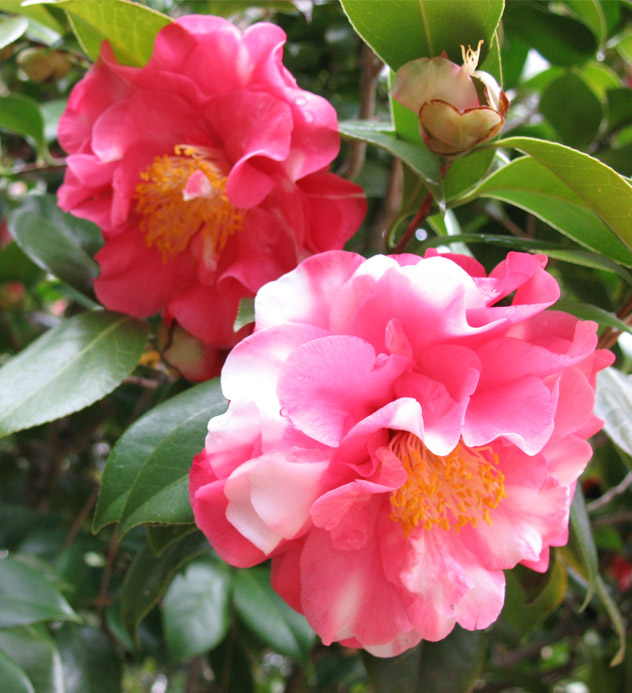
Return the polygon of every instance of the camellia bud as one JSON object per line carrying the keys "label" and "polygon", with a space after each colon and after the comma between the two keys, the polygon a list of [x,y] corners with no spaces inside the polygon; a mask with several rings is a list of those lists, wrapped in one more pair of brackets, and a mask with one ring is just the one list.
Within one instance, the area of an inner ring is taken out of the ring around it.
{"label": "camellia bud", "polygon": [[408,62],[397,71],[393,84],[393,98],[410,110],[419,114],[420,128],[423,140],[430,150],[445,157],[456,157],[466,153],[476,146],[491,139],[498,134],[504,123],[509,103],[503,91],[492,75],[477,69],[482,39],[475,50],[462,46],[463,66],[459,66],[449,60],[444,50],[440,57],[422,58]]}

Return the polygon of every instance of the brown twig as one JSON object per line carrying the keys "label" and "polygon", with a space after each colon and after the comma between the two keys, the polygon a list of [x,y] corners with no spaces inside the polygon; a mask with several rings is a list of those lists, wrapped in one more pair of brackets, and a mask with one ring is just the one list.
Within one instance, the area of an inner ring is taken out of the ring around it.
{"label": "brown twig", "polygon": [[[383,64],[366,44],[362,43],[360,57],[360,95],[359,120],[369,120],[375,113],[377,79],[382,68]],[[353,140],[349,145],[349,149],[347,157],[339,172],[342,177],[352,180],[359,173],[364,163],[367,144],[359,140]]]}
{"label": "brown twig", "polygon": [[368,249],[380,253],[386,251],[386,230],[389,228],[396,216],[400,206],[402,194],[403,176],[403,166],[400,159],[395,158],[392,163],[386,190],[381,206],[375,218],[368,231]]}
{"label": "brown twig", "polygon": [[97,498],[99,490],[99,486],[95,485],[89,497],[81,510],[75,519],[71,528],[62,545],[61,550],[62,552],[71,545],[91,510]]}
{"label": "brown twig", "polygon": [[428,215],[432,207],[433,201],[432,193],[428,192],[415,216],[408,226],[402,237],[393,250],[394,254],[402,253],[418,228]]}
{"label": "brown twig", "polygon": [[111,575],[112,575],[114,562],[118,548],[119,534],[117,525],[114,529],[107,556],[106,563],[98,594],[96,601],[96,612],[100,622],[103,624],[105,623],[103,616],[103,607],[109,603],[107,596]]}

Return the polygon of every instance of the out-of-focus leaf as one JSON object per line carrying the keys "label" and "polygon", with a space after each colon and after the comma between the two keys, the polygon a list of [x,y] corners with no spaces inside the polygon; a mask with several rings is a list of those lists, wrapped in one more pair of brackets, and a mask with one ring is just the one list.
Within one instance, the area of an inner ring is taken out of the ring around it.
{"label": "out-of-focus leaf", "polygon": [[569,313],[584,320],[592,320],[603,326],[609,327],[632,334],[632,328],[613,314],[599,307],[582,302],[565,299],[561,299],[555,304],[555,308]]}
{"label": "out-of-focus leaf", "polygon": [[461,63],[461,44],[476,46],[481,38],[485,41],[482,57],[486,56],[505,5],[502,0],[461,0],[457,2],[445,2],[441,0],[388,0],[341,0],[342,6],[355,30],[387,65],[396,70],[405,63],[416,58],[437,56],[446,50],[451,60]]}
{"label": "out-of-focus leaf", "polygon": [[18,664],[2,650],[0,648],[0,677],[5,693],[36,693],[28,677]]}
{"label": "out-of-focus leaf", "polygon": [[595,414],[604,420],[604,430],[614,443],[627,454],[632,456],[632,382],[631,377],[614,368],[610,367],[601,371],[597,377],[597,384],[595,408]]}
{"label": "out-of-focus leaf", "polygon": [[237,316],[232,329],[236,332],[246,325],[255,321],[255,317],[254,298],[245,297],[240,300]]}
{"label": "out-of-focus leaf", "polygon": [[632,124],[632,89],[620,87],[616,89],[609,89],[606,94],[608,109],[608,127],[611,131],[624,126]]}
{"label": "out-of-focus leaf", "polygon": [[131,317],[106,311],[93,311],[73,317],[44,334],[0,368],[0,436],[47,422],[75,412],[97,401],[112,391],[133,370],[141,355],[147,339],[148,325]]}
{"label": "out-of-focus leaf", "polygon": [[362,657],[369,680],[374,690],[386,693],[415,693],[422,690],[418,685],[420,674],[420,664],[423,645],[418,645],[405,651],[396,657],[388,658],[380,658],[373,656],[366,652],[362,652]]}
{"label": "out-of-focus leaf", "polygon": [[19,281],[28,285],[35,281],[42,276],[43,272],[19,247],[16,242],[11,242],[0,250],[0,282],[9,281]]}
{"label": "out-of-focus leaf", "polygon": [[565,4],[571,8],[579,19],[592,31],[599,44],[603,42],[606,36],[606,25],[605,18],[600,3],[596,0],[564,0]]}
{"label": "out-of-focus leaf", "polygon": [[209,659],[216,680],[220,682],[222,693],[252,693],[256,690],[252,672],[252,664],[247,652],[240,642],[229,635],[222,644],[210,652]]}
{"label": "out-of-focus leaf", "polygon": [[599,576],[597,551],[595,545],[581,485],[577,484],[571,507],[570,520],[570,536],[569,545],[579,558],[588,583],[587,594],[580,610],[584,609],[590,601],[595,591],[597,580]]}
{"label": "out-of-focus leaf", "polygon": [[615,667],[623,662],[625,656],[626,644],[626,623],[616,603],[610,593],[601,576],[598,576],[596,582],[596,592],[600,599],[607,613],[613,628],[619,639],[619,645],[618,649],[610,663],[610,667]]}
{"label": "out-of-focus leaf", "polygon": [[572,17],[553,13],[544,4],[524,0],[520,2],[508,2],[503,18],[503,23],[508,31],[518,36],[538,51],[542,56],[555,65],[573,65],[580,64],[595,55],[598,47],[598,42],[591,30],[583,23]]}
{"label": "out-of-focus leaf", "polygon": [[136,556],[127,573],[121,589],[121,612],[125,628],[138,646],[137,631],[139,623],[158,602],[172,578],[181,566],[189,561],[210,551],[210,547],[205,537],[199,532],[187,536],[164,551],[160,557],[156,557],[148,543],[146,544]]}
{"label": "out-of-focus leaf", "polygon": [[59,120],[67,105],[67,99],[54,99],[40,104],[41,113],[44,119],[44,132],[45,138],[48,143],[52,142],[57,138],[58,126]]}
{"label": "out-of-focus leaf", "polygon": [[[571,187],[549,167],[530,157],[520,157],[493,173],[458,203],[479,197],[488,197],[510,203],[533,214],[560,232],[586,247],[627,266],[632,266],[632,252],[612,233],[607,225],[582,195],[584,187],[578,192]],[[599,201],[599,210],[603,210],[603,205]],[[630,199],[632,204],[632,188],[630,188]],[[610,210],[604,210],[606,214],[610,215]],[[628,184],[621,179],[623,186]]]}
{"label": "out-of-focus leaf", "polygon": [[506,572],[507,591],[502,614],[502,618],[513,626],[521,636],[527,635],[532,631],[561,604],[566,593],[568,581],[566,567],[557,552],[553,551],[551,555],[551,561],[548,571],[543,575],[524,568]]}
{"label": "out-of-focus leaf", "polygon": [[607,91],[611,89],[617,89],[621,87],[621,80],[615,71],[606,64],[596,61],[591,61],[583,66],[580,72],[581,77],[592,90],[600,99],[605,100],[607,96]]}
{"label": "out-of-focus leaf", "polygon": [[0,49],[12,43],[24,34],[28,27],[28,22],[25,17],[10,17],[0,20]]}
{"label": "out-of-focus leaf", "polygon": [[597,154],[599,160],[616,170],[619,174],[626,176],[632,176],[632,142],[629,142],[621,147],[613,147],[603,150]]}
{"label": "out-of-focus leaf", "polygon": [[184,568],[183,572],[175,577],[167,589],[161,606],[167,646],[173,660],[178,661],[201,654],[213,648],[221,642],[227,634],[230,622],[230,597],[232,577],[232,571],[222,560],[209,556],[191,562]]}
{"label": "out-of-focus leaf", "polygon": [[46,147],[44,133],[44,120],[38,104],[35,100],[27,96],[19,94],[0,97],[0,128],[32,139],[39,155],[44,154]]}
{"label": "out-of-focus leaf", "polygon": [[308,657],[315,636],[304,617],[291,609],[271,587],[268,569],[260,568],[238,571],[234,583],[234,602],[240,619],[265,643],[274,650],[300,661],[305,661]]}
{"label": "out-of-focus leaf", "polygon": [[632,63],[632,30],[626,32],[612,42],[612,45],[622,58],[629,63]]}
{"label": "out-of-focus leaf", "polygon": [[196,386],[154,408],[131,426],[118,441],[107,462],[94,521],[95,532],[111,522],[120,521],[122,533],[141,523],[186,524],[193,521],[188,494],[188,476],[193,456],[202,449],[209,419],[222,413],[226,407],[226,401],[222,396],[219,381],[215,379]]}
{"label": "out-of-focus leaf", "polygon": [[134,66],[143,66],[151,57],[154,40],[159,30],[172,21],[170,18],[145,6],[126,0],[89,1],[83,0],[41,0],[45,3],[55,4],[66,11],[76,36],[89,57],[94,60],[98,57],[102,40],[108,40],[117,59],[124,64]]}
{"label": "out-of-focus leaf", "polygon": [[442,640],[437,642],[423,642],[421,649],[420,679],[417,690],[429,693],[464,693],[471,690],[475,682],[479,677],[483,666],[486,647],[486,636],[484,632],[478,631],[468,631],[456,626],[452,633]]}
{"label": "out-of-focus leaf", "polygon": [[560,144],[524,137],[513,137],[495,142],[491,146],[515,148],[531,156],[548,169],[580,197],[583,203],[594,211],[628,247],[632,247],[632,185],[613,170],[593,157]]}
{"label": "out-of-focus leaf", "polygon": [[99,229],[92,223],[62,212],[57,206],[53,195],[28,197],[24,203],[10,214],[8,224],[12,234],[23,251],[40,266],[71,286],[87,295],[92,294],[92,283],[99,273],[98,265],[90,256],[101,244]]}
{"label": "out-of-focus leaf", "polygon": [[591,142],[597,133],[603,116],[603,110],[599,99],[581,77],[576,74],[569,72],[550,83],[541,96],[539,109],[542,114],[555,129],[564,143],[576,147],[582,147]]}
{"label": "out-of-focus leaf", "polygon": [[349,121],[342,121],[339,125],[341,135],[354,139],[364,141],[379,147],[399,158],[421,177],[435,199],[441,203],[443,199],[443,188],[441,178],[441,162],[438,156],[432,153],[421,142],[417,145],[397,138],[388,123],[374,123],[366,121]]}
{"label": "out-of-focus leaf", "polygon": [[7,628],[45,621],[60,620],[80,621],[81,620],[58,590],[49,583],[45,578],[28,566],[12,558],[0,559],[0,628]]}
{"label": "out-of-focus leaf", "polygon": [[55,640],[59,651],[62,663],[65,693],[120,693],[122,680],[122,670],[121,661],[110,641],[100,630],[86,626],[79,628],[75,626],[66,625],[56,633]]}
{"label": "out-of-focus leaf", "polygon": [[36,693],[66,693],[64,684],[61,658],[53,640],[44,628],[39,626],[27,626],[4,630],[0,630],[0,650],[13,659],[28,677]]}
{"label": "out-of-focus leaf", "polygon": [[[58,37],[64,33],[64,27],[60,23],[48,10],[48,8],[35,4],[27,4],[26,0],[0,0],[0,11],[15,14],[23,15],[29,19],[56,33]],[[33,28],[31,22],[30,31]]]}

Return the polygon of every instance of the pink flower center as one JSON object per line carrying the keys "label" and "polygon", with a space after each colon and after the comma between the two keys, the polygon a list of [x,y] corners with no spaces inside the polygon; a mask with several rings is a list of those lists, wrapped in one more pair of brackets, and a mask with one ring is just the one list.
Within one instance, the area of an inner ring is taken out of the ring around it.
{"label": "pink flower center", "polygon": [[427,531],[436,526],[446,531],[454,528],[456,532],[469,523],[475,528],[480,518],[491,525],[490,513],[506,495],[504,487],[504,475],[497,469],[498,459],[489,447],[469,448],[460,442],[447,456],[439,456],[429,451],[418,437],[406,431],[400,431],[390,440],[389,448],[400,460],[408,475],[405,483],[390,495],[392,511],[390,517],[401,524],[406,537],[419,525]]}
{"label": "pink flower center", "polygon": [[176,156],[158,156],[140,175],[141,181],[135,188],[135,210],[141,216],[140,227],[148,247],[155,246],[160,252],[164,263],[171,261],[186,248],[193,237],[200,231],[203,239],[203,251],[206,259],[213,265],[230,237],[242,228],[245,211],[234,207],[226,196],[226,179],[211,162],[202,158],[199,150],[193,147],[177,145],[175,149]]}

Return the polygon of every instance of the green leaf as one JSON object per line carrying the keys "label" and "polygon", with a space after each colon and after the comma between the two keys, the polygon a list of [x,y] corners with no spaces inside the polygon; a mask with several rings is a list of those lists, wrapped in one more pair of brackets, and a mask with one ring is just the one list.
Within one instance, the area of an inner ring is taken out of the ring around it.
{"label": "green leaf", "polygon": [[571,8],[579,19],[591,30],[600,45],[606,39],[606,25],[605,18],[600,3],[596,0],[565,0],[565,4]]}
{"label": "green leaf", "polygon": [[0,368],[0,436],[51,421],[84,408],[110,393],[135,367],[143,351],[147,339],[148,325],[131,317],[106,311],[92,311],[73,317],[44,334]]}
{"label": "green leaf", "polygon": [[591,320],[596,322],[601,325],[632,334],[632,328],[620,319],[614,314],[596,306],[578,301],[564,299],[560,299],[555,305],[555,309],[563,310],[583,320]]}
{"label": "green leaf", "polygon": [[255,307],[253,298],[245,297],[240,300],[237,316],[232,329],[236,332],[246,325],[254,322],[255,318]]}
{"label": "green leaf", "polygon": [[9,281],[19,281],[27,285],[31,284],[39,279],[43,273],[19,247],[16,242],[11,242],[0,250],[0,282]]}
{"label": "green leaf", "polygon": [[15,661],[0,649],[0,681],[2,681],[4,693],[36,693],[27,675]]}
{"label": "green leaf", "polygon": [[256,689],[253,678],[251,658],[243,645],[231,632],[222,644],[210,652],[209,659],[213,672],[216,681],[220,682],[222,693],[255,693]]}
{"label": "green leaf", "polygon": [[28,21],[23,17],[11,17],[0,20],[0,49],[12,43],[24,34],[28,27]]}
{"label": "green leaf", "polygon": [[614,443],[627,454],[632,456],[632,382],[629,376],[614,368],[610,367],[600,372],[597,377],[597,384],[595,408],[595,414],[604,420],[604,430]]}
{"label": "green leaf", "polygon": [[577,484],[571,507],[570,520],[570,536],[569,545],[579,558],[588,582],[588,590],[580,611],[588,605],[594,593],[598,576],[598,558],[583,494],[580,484]]}
{"label": "green leaf", "polygon": [[64,679],[64,693],[117,693],[121,690],[122,662],[108,637],[98,629],[86,626],[80,628],[65,624],[56,634],[55,640],[61,657]]}
{"label": "green leaf", "polygon": [[357,33],[367,42],[378,56],[395,71],[410,60],[422,57],[439,56],[445,49],[452,61],[461,63],[461,45],[476,46],[479,40],[484,39],[482,58],[486,56],[503,11],[504,0],[460,0],[456,2],[445,2],[441,0],[388,0],[341,0],[343,9]]}
{"label": "green leaf", "polygon": [[31,139],[39,155],[43,155],[46,150],[46,146],[44,134],[44,120],[38,104],[34,99],[24,95],[16,94],[0,97],[0,129],[6,130]]}
{"label": "green leaf", "polygon": [[156,557],[149,544],[145,545],[137,555],[128,570],[121,589],[121,613],[125,627],[138,646],[137,631],[139,623],[158,602],[172,578],[181,566],[193,559],[210,551],[207,539],[199,532],[187,536],[167,549],[160,557]]}
{"label": "green leaf", "polygon": [[53,640],[43,627],[37,626],[27,626],[6,630],[0,630],[0,650],[13,659],[28,677],[36,693],[66,693],[63,678],[63,672],[60,656]]}
{"label": "green leaf", "polygon": [[421,143],[417,145],[397,138],[394,133],[389,123],[378,123],[366,121],[356,121],[348,120],[340,122],[339,128],[342,135],[350,138],[367,142],[387,151],[394,156],[399,158],[421,177],[435,199],[441,204],[443,199],[443,189],[441,177],[441,159],[431,152]]}
{"label": "green leaf", "polygon": [[[550,168],[530,157],[521,157],[514,160],[485,179],[464,198],[456,201],[456,205],[480,197],[487,197],[507,202],[531,213],[560,232],[582,245],[624,265],[632,266],[632,253],[612,232],[596,211],[591,210],[587,201]],[[604,206],[598,201],[600,211]],[[623,185],[628,185],[622,180]],[[609,209],[606,214],[610,215]]]}
{"label": "green leaf", "polygon": [[564,143],[576,147],[582,147],[590,143],[597,134],[603,115],[603,111],[600,100],[582,78],[576,74],[569,72],[551,82],[540,96],[539,110],[555,129]]}
{"label": "green leaf", "polygon": [[183,572],[175,577],[167,589],[161,606],[167,647],[173,660],[178,661],[201,654],[217,646],[227,634],[230,622],[230,600],[232,577],[232,571],[222,560],[209,556],[191,562],[184,568]]}
{"label": "green leaf", "polygon": [[21,562],[11,558],[0,559],[0,628],[7,628],[45,621],[58,620],[80,621],[80,619],[58,590],[36,571]]}
{"label": "green leaf", "polygon": [[[52,15],[48,10],[48,8],[36,5],[27,5],[25,0],[0,0],[0,11],[15,14],[21,14],[57,34],[59,38],[64,32],[64,27]],[[33,26],[32,22],[28,30],[33,31]]]}
{"label": "green leaf", "polygon": [[489,170],[495,155],[492,149],[479,149],[468,154],[453,161],[444,178],[444,184],[446,200],[453,200],[478,183],[485,175]]}
{"label": "green leaf", "polygon": [[613,628],[619,639],[619,645],[618,649],[610,663],[610,667],[614,667],[624,662],[626,647],[626,623],[616,603],[610,593],[601,576],[598,576],[596,583],[596,592],[600,599],[607,613]]}
{"label": "green leaf", "polygon": [[503,620],[512,625],[521,636],[526,636],[559,607],[566,595],[568,580],[566,567],[558,551],[553,551],[548,571],[544,574],[540,574],[521,566],[506,572],[507,590],[502,616]]}
{"label": "green leaf", "polygon": [[267,645],[276,651],[300,661],[307,661],[314,638],[314,634],[304,617],[289,607],[270,585],[269,571],[264,568],[253,568],[238,571],[234,584],[234,603],[240,619]]}
{"label": "green leaf", "polygon": [[368,678],[374,690],[385,693],[416,693],[424,689],[419,688],[420,668],[422,649],[426,642],[405,651],[396,657],[388,658],[380,658],[373,656],[366,652],[362,652],[362,658],[367,672]]}
{"label": "green leaf", "polygon": [[482,670],[486,649],[486,634],[480,631],[468,631],[456,626],[450,635],[438,642],[424,642],[421,649],[420,679],[417,690],[426,693],[463,693],[471,691]]}
{"label": "green leaf", "polygon": [[37,264],[74,288],[87,295],[92,295],[92,281],[98,276],[99,270],[97,263],[90,257],[102,244],[100,230],[92,223],[62,212],[57,206],[54,196],[49,195],[28,197],[23,204],[10,214],[8,224],[11,232],[21,249]]}
{"label": "green leaf", "polygon": [[553,64],[570,66],[580,64],[594,55],[598,47],[598,42],[593,33],[585,24],[572,17],[549,12],[546,4],[524,1],[508,3],[503,18],[503,23],[507,31],[518,36],[535,49],[547,60]]}
{"label": "green leaf", "polygon": [[144,523],[185,524],[193,521],[188,495],[188,476],[193,456],[202,450],[209,419],[224,412],[227,403],[221,393],[220,382],[216,379],[193,387],[154,408],[130,427],[116,444],[106,464],[94,522],[94,531],[98,531],[109,523],[119,521],[123,533],[135,526]]}
{"label": "green leaf", "polygon": [[150,545],[155,555],[159,557],[167,548],[189,534],[197,530],[196,524],[186,524],[184,525],[146,525],[146,531]]}
{"label": "green leaf", "polygon": [[97,0],[57,0],[56,4],[66,11],[76,36],[89,57],[94,60],[98,57],[102,40],[108,40],[116,57],[122,64],[134,66],[144,66],[151,56],[156,35],[165,26],[172,21],[170,18],[145,6],[126,0],[108,0],[104,2]]}
{"label": "green leaf", "polygon": [[491,145],[498,147],[513,147],[531,156],[567,185],[582,201],[586,206],[593,210],[628,247],[632,247],[632,186],[622,177],[603,163],[586,154],[556,143],[524,137],[513,137],[495,142]]}

